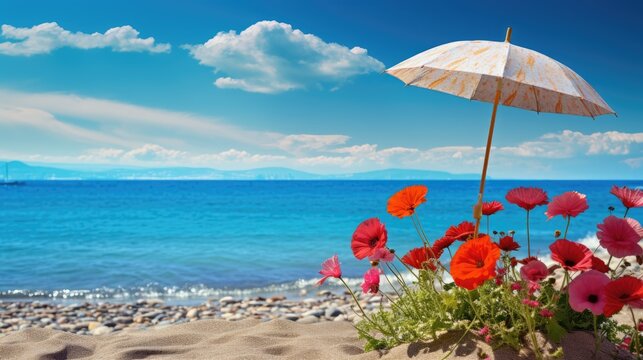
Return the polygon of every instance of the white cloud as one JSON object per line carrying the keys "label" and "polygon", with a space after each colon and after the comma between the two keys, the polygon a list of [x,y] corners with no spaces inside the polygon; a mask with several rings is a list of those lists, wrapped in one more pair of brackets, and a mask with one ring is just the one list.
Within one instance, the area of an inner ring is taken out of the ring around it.
{"label": "white cloud", "polygon": [[110,48],[114,51],[121,52],[144,52],[161,53],[170,51],[170,44],[164,43],[156,43],[154,37],[140,38],[138,31],[129,25],[111,28],[104,33],[95,32],[90,34],[81,32],[71,32],[61,27],[55,21],[36,25],[30,28],[24,27],[16,27],[5,24],[1,26],[1,36],[10,41],[0,42],[0,54],[15,56],[29,56],[39,54],[47,54],[59,48],[67,47],[82,49]]}
{"label": "white cloud", "polygon": [[[103,145],[122,145],[132,146],[136,144],[155,143],[164,140],[160,145],[185,146],[186,138],[191,142],[211,143],[215,139],[226,139],[233,142],[258,146],[276,146],[277,142],[286,136],[278,133],[252,131],[228,124],[217,118],[156,108],[140,106],[122,102],[79,96],[71,94],[49,93],[27,93],[0,89],[0,106],[7,108],[22,108],[37,113],[46,113],[59,118],[71,117],[84,120],[93,133],[104,135],[102,139],[95,140]],[[25,115],[25,121],[31,121],[33,126],[37,126],[53,131],[53,127],[44,115],[30,119]],[[79,132],[73,130],[79,126],[59,126],[57,132],[73,136]]]}
{"label": "white cloud", "polygon": [[31,108],[2,106],[0,101],[0,125],[15,127],[27,127],[32,130],[40,130],[59,135],[66,138],[86,143],[106,143],[118,145],[131,145],[132,143],[118,137],[92,130],[69,124],[59,120],[52,114],[43,110]]}
{"label": "white cloud", "polygon": [[223,162],[239,162],[256,164],[273,161],[284,160],[288,157],[281,155],[259,154],[253,154],[243,150],[231,149],[217,153],[205,154],[194,156],[192,159],[194,162],[204,164],[208,163],[213,164],[217,164]]}
{"label": "white cloud", "polygon": [[184,46],[200,64],[214,68],[215,72],[225,74],[215,79],[215,85],[220,88],[234,88],[250,92],[265,93],[275,93],[325,84],[329,84],[335,87],[350,78],[357,75],[381,71],[385,68],[381,62],[367,54],[367,50],[360,47],[349,48],[336,43],[328,43],[314,35],[304,33],[288,24],[274,21],[260,21],[237,34],[237,31],[220,32],[204,44]]}
{"label": "white cloud", "polygon": [[306,151],[315,150],[317,151],[326,150],[330,147],[346,143],[351,138],[344,135],[324,135],[302,134],[286,135],[277,142],[277,147],[286,151],[298,153]]}
{"label": "white cloud", "polygon": [[587,155],[626,155],[630,153],[633,147],[637,146],[643,142],[643,133],[625,133],[616,131],[600,132],[589,134],[568,130],[565,130],[559,133],[549,133],[542,136],[537,141],[528,141],[513,147],[503,147],[498,150],[503,153],[524,157],[559,158],[569,158],[580,154]]}

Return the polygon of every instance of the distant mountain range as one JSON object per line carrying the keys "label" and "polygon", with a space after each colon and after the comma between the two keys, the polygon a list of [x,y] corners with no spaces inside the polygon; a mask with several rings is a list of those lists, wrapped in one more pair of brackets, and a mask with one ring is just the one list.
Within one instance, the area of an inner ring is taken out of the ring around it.
{"label": "distant mountain range", "polygon": [[53,167],[29,165],[18,161],[8,162],[9,178],[13,180],[452,180],[479,179],[479,174],[454,174],[446,172],[426,170],[402,169],[391,169],[363,172],[326,175],[309,173],[291,169],[275,167],[228,171],[209,168],[176,167],[158,168],[121,168],[94,170],[78,170]]}

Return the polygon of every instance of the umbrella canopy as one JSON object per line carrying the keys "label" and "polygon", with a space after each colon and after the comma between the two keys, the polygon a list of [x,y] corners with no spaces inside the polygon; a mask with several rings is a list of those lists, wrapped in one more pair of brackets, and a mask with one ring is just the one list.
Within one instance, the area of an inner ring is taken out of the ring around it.
{"label": "umbrella canopy", "polygon": [[[387,73],[401,79],[405,84],[439,91],[470,99],[494,103],[486,146],[478,198],[474,211],[476,222],[474,236],[477,236],[482,215],[482,204],[486,177],[497,110],[499,104],[541,112],[571,114],[592,117],[605,114],[616,114],[611,108],[588,83],[568,67],[538,52],[511,44],[511,28],[507,28],[505,42],[483,41],[460,41],[441,45],[418,54],[386,70]],[[528,254],[530,257],[529,233],[527,233],[528,247]]]}
{"label": "umbrella canopy", "polygon": [[459,41],[438,46],[416,55],[385,71],[405,82],[405,84],[439,91],[470,99],[493,103],[498,86],[498,80],[502,79],[500,104],[541,112],[569,114],[593,117],[605,114],[614,114],[613,110],[587,82],[566,66],[538,52],[505,42],[485,41]]}

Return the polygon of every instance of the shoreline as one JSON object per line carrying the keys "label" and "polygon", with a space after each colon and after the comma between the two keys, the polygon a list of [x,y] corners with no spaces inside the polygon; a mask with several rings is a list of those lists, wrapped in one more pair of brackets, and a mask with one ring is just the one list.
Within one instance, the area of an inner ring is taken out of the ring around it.
{"label": "shoreline", "polygon": [[[0,337],[31,328],[40,328],[64,331],[82,335],[103,335],[118,332],[124,332],[193,322],[199,320],[220,320],[237,321],[247,319],[255,319],[263,322],[276,319],[288,320],[302,324],[336,321],[352,322],[357,319],[352,298],[346,294],[339,294],[326,290],[320,290],[315,295],[299,300],[292,300],[283,295],[264,297],[257,296],[253,297],[238,298],[227,296],[217,299],[211,299],[199,305],[168,305],[158,299],[143,299],[132,302],[89,302],[61,303],[42,301],[0,301]],[[390,304],[384,297],[370,296],[360,296],[360,301],[366,311],[374,311],[380,307],[389,308]]]}

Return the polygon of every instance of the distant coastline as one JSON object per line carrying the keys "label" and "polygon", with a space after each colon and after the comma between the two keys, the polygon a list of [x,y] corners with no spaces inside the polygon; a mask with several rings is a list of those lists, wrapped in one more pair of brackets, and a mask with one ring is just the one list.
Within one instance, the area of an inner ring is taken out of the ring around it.
{"label": "distant coastline", "polygon": [[222,170],[210,168],[177,167],[157,168],[117,168],[97,170],[81,170],[67,169],[63,167],[37,166],[18,161],[9,161],[10,179],[17,180],[170,180],[472,180],[479,179],[479,175],[474,173],[457,174],[441,171],[410,169],[392,169],[325,175],[306,172],[287,168],[271,167],[241,170]]}

